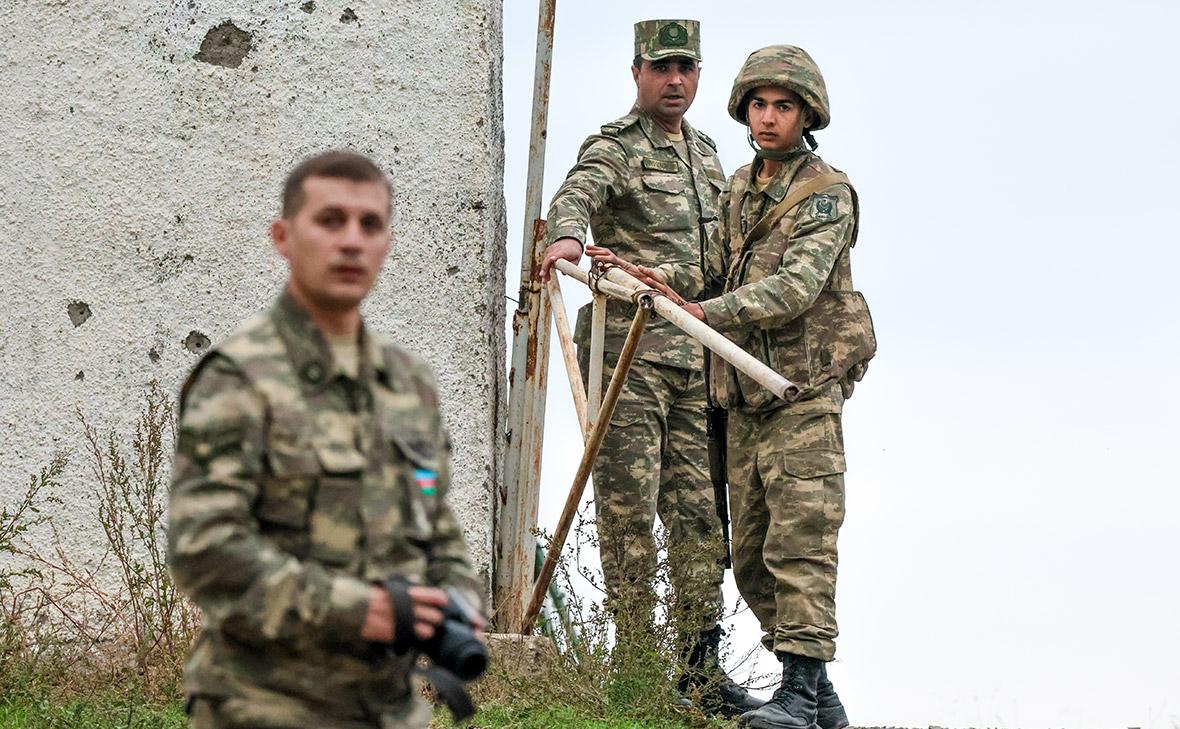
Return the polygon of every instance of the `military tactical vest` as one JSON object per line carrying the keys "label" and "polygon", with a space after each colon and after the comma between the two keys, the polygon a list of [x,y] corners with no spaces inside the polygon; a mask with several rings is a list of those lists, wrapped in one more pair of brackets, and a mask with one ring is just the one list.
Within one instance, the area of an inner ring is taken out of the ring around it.
{"label": "military tactical vest", "polygon": [[[870,313],[862,294],[853,289],[850,261],[851,248],[856,245],[859,222],[859,208],[856,193],[845,174],[835,170],[789,186],[783,200],[740,238],[743,199],[750,182],[751,166],[735,172],[728,211],[732,248],[724,293],[761,280],[777,271],[789,246],[790,235],[802,206],[812,195],[837,184],[847,185],[853,197],[854,228],[850,240],[839,256],[828,279],[813,305],[786,325],[748,330],[737,344],[801,388],[804,398],[835,380],[840,380],[846,397],[851,395],[853,383],[860,380],[877,347]],[[710,384],[721,406],[743,405],[753,409],[781,407],[784,403],[762,386],[713,354]],[[772,240],[767,234],[776,227],[786,232]]]}

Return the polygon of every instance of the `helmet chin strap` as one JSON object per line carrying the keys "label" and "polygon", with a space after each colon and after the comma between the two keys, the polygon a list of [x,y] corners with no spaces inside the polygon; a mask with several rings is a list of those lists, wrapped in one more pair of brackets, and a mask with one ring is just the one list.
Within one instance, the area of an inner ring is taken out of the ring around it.
{"label": "helmet chin strap", "polygon": [[750,146],[755,151],[757,158],[780,162],[786,161],[798,155],[803,149],[803,141],[805,140],[809,148],[814,151],[818,146],[810,131],[804,131],[800,142],[790,149],[777,151],[764,149],[757,145],[751,129],[747,126],[747,140]]}

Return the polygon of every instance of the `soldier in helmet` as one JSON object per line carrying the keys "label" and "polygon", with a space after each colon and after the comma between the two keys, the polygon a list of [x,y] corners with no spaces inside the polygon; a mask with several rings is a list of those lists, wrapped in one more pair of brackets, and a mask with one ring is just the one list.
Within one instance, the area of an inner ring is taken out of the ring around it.
{"label": "soldier in helmet", "polygon": [[729,412],[728,451],[735,582],[764,629],[763,645],[783,663],[783,682],[767,704],[742,716],[741,723],[755,729],[839,729],[849,722],[824,665],[833,659],[837,629],[835,617],[836,539],[844,517],[844,459],[841,416],[843,406],[875,350],[875,340],[864,297],[852,290],[850,252],[857,235],[857,198],[848,178],[815,155],[812,133],[830,122],[827,90],[817,65],[803,49],[786,45],[766,47],[751,54],[736,78],[729,101],[729,115],[746,126],[756,159],[732,175],[720,200],[720,223],[701,267],[677,262],[639,270],[654,285],[670,284],[672,290],[710,292],[713,297],[700,302],[681,302],[685,309],[800,386],[804,396],[788,404],[715,356],[710,387]]}
{"label": "soldier in helmet", "polygon": [[[387,178],[371,160],[350,152],[332,151],[304,160],[286,179],[281,216],[272,223],[270,235],[291,270],[284,290],[270,310],[253,318],[210,351],[196,366],[183,387],[169,513],[168,565],[179,587],[203,610],[203,627],[184,669],[187,707],[194,729],[264,728],[269,729],[422,729],[432,716],[411,676],[418,653],[414,645],[435,636],[456,593],[479,606],[483,591],[447,497],[449,456],[433,377],[425,363],[363,324],[359,307],[375,281],[390,246],[391,189]],[[389,587],[391,578],[404,578],[410,583]]]}
{"label": "soldier in helmet", "polygon": [[[609,604],[614,608],[621,644],[642,639],[654,605],[650,584],[657,564],[652,525],[657,513],[670,536],[669,552],[675,593],[699,604],[703,617],[684,627],[683,646],[688,667],[679,684],[682,692],[703,689],[702,704],[707,711],[733,716],[760,704],[727,677],[718,662],[724,548],[709,477],[704,412],[706,401],[702,346],[665,321],[653,319],[645,332],[639,354],[630,371],[593,472],[601,556]],[[639,263],[678,262],[699,266],[717,218],[716,201],[725,177],[713,141],[683,119],[696,94],[700,71],[700,26],[695,20],[650,20],[636,23],[632,76],[637,88],[637,102],[627,115],[604,126],[582,144],[577,162],[554,197],[548,213],[548,240],[542,275],[547,278],[554,260],[580,261],[589,225],[595,242]],[[633,306],[610,300],[606,318],[604,376],[609,378],[635,310]],[[576,332],[584,376],[588,369],[589,309],[580,310]]]}

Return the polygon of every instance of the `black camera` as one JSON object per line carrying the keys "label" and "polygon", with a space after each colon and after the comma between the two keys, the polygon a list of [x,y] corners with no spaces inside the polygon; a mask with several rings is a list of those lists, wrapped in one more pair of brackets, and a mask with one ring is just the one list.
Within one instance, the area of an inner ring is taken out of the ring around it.
{"label": "black camera", "polygon": [[443,608],[444,618],[443,623],[437,627],[432,638],[425,641],[419,639],[413,629],[414,620],[411,599],[407,590],[412,584],[402,576],[395,576],[385,582],[385,588],[391,598],[395,615],[395,640],[391,650],[401,655],[410,649],[418,649],[437,666],[450,672],[464,682],[472,681],[483,675],[488,663],[488,648],[475,634],[475,624],[479,613],[453,588],[447,588],[448,604]]}
{"label": "black camera", "polygon": [[438,627],[430,640],[420,643],[422,652],[438,666],[450,671],[463,681],[472,681],[480,677],[486,669],[488,662],[487,646],[475,636],[473,617],[476,613],[454,588],[447,588],[449,600],[444,610],[444,622]]}

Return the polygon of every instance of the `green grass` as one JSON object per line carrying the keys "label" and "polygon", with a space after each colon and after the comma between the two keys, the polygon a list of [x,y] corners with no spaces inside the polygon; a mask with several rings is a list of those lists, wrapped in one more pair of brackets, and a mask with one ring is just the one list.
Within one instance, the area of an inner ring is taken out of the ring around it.
{"label": "green grass", "polygon": [[16,697],[5,697],[0,703],[0,729],[184,729],[188,726],[181,704],[158,707],[118,699],[77,701],[65,704],[39,699]]}
{"label": "green grass", "polygon": [[[0,729],[185,729],[187,725],[183,709],[179,704],[157,707],[141,704],[133,705],[117,700],[93,700],[60,704],[47,701],[9,697],[0,702]],[[473,719],[460,725],[464,729],[551,729],[556,726],[565,729],[686,729],[695,723],[660,720],[619,718],[601,719],[589,717],[577,709],[567,706],[519,709],[502,706],[487,706]],[[436,711],[433,726],[443,729],[456,729],[456,725],[450,721],[448,712],[441,708]]]}
{"label": "green grass", "polygon": [[[457,727],[480,729],[551,729],[558,727],[565,729],[683,729],[702,726],[699,721],[677,721],[670,719],[634,719],[623,717],[601,719],[587,716],[584,712],[569,706],[558,705],[544,708],[518,708],[497,705],[485,707],[472,719],[458,726],[449,720],[449,714],[443,709],[436,710],[433,726],[443,729],[453,729]],[[720,722],[710,722],[707,726],[731,726]]]}

